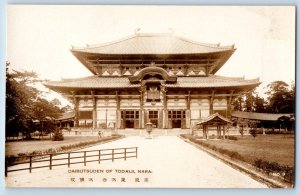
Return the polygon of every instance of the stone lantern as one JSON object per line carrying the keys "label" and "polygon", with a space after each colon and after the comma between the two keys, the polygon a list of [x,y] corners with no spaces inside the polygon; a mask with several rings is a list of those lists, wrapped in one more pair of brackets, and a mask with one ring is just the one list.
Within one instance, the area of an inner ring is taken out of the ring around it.
{"label": "stone lantern", "polygon": [[146,130],[148,134],[149,135],[145,138],[149,139],[152,139],[151,134],[153,126],[154,125],[150,122],[146,123]]}

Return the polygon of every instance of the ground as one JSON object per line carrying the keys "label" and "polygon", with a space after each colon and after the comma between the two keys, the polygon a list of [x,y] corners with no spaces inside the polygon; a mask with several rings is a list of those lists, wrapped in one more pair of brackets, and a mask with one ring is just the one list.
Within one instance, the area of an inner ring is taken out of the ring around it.
{"label": "ground", "polygon": [[[267,186],[234,169],[203,151],[175,136],[159,136],[152,139],[145,139],[145,137],[133,136],[108,143],[91,147],[83,150],[90,150],[121,147],[138,147],[138,158],[131,158],[126,160],[120,159],[114,162],[108,161],[104,161],[99,164],[95,162],[88,163],[85,167],[81,164],[73,165],[69,168],[62,166],[54,167],[52,171],[47,168],[43,169],[34,169],[31,175],[28,171],[12,172],[8,173],[6,180],[6,185],[12,187],[103,187],[169,187],[180,188],[184,187],[195,188],[265,188]],[[75,173],[72,171],[83,171],[91,170],[98,171],[98,173]],[[127,180],[122,183],[122,179]],[[138,171],[145,170],[141,172]]]}
{"label": "ground", "polygon": [[50,149],[58,148],[62,146],[84,142],[94,141],[98,140],[98,136],[65,136],[63,141],[51,141],[51,139],[50,138],[45,136],[42,140],[19,141],[10,142],[6,142],[5,145],[5,154],[6,156],[13,155],[17,155],[20,153],[30,153],[34,151],[42,151]]}

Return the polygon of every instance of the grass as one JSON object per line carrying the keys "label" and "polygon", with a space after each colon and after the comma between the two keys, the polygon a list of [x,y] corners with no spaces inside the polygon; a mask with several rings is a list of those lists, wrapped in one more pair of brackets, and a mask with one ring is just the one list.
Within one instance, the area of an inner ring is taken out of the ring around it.
{"label": "grass", "polygon": [[220,141],[210,140],[204,141],[206,142],[217,147],[217,148],[221,148],[235,152],[239,153],[247,163],[248,162],[252,164],[258,159],[262,159],[271,162],[276,162],[282,165],[294,166],[294,136],[274,135],[258,135],[255,139],[251,136],[246,136],[242,137],[240,136],[237,141],[229,140],[224,140]]}
{"label": "grass", "polygon": [[60,148],[63,146],[73,145],[82,143],[87,142],[93,142],[98,141],[98,137],[96,136],[65,136],[63,141],[53,141],[49,138],[45,137],[41,140],[20,141],[10,142],[6,142],[5,145],[5,155],[8,156],[18,156],[18,154],[33,153],[31,152],[38,151],[46,151],[50,149],[53,149]]}
{"label": "grass", "polygon": [[251,136],[236,136],[238,139],[215,140],[205,140],[194,137],[190,135],[182,135],[182,137],[186,138],[195,143],[215,151],[223,155],[228,156],[233,159],[245,162],[251,164],[256,167],[268,174],[279,174],[281,180],[285,181],[289,183],[293,184],[294,180],[294,145],[295,140],[294,135],[258,135],[255,139]]}

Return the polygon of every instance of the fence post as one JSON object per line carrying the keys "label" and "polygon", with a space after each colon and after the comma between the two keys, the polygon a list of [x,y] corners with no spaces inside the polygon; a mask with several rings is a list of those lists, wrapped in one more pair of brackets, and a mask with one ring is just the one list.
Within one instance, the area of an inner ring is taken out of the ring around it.
{"label": "fence post", "polygon": [[125,147],[124,150],[124,160],[126,160],[127,154],[126,155],[127,152]]}
{"label": "fence post", "polygon": [[86,166],[86,151],[84,151],[84,166]]}
{"label": "fence post", "polygon": [[70,167],[70,153],[68,153],[68,167]]}
{"label": "fence post", "polygon": [[50,160],[49,169],[52,170],[52,154],[50,154]]}
{"label": "fence post", "polygon": [[101,150],[99,150],[99,163],[100,165],[101,157]]}
{"label": "fence post", "polygon": [[112,149],[112,162],[114,162],[114,149]]}
{"label": "fence post", "polygon": [[30,156],[29,163],[29,171],[31,174],[32,170],[32,156]]}
{"label": "fence post", "polygon": [[8,167],[8,158],[6,156],[5,161],[5,177],[7,177]]}
{"label": "fence post", "polygon": [[138,156],[138,152],[137,147],[135,147],[136,159]]}

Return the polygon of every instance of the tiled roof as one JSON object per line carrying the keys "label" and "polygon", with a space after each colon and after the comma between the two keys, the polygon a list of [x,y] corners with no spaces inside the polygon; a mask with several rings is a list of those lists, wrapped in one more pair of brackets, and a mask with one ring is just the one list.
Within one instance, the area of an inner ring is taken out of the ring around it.
{"label": "tiled roof", "polygon": [[62,120],[73,119],[71,118],[75,117],[75,113],[73,112],[66,112],[62,114],[61,115],[57,120]]}
{"label": "tiled roof", "polygon": [[177,88],[175,87],[186,88],[197,88],[224,87],[234,87],[241,86],[254,85],[258,85],[260,84],[259,79],[256,79],[246,80],[242,77],[226,77],[214,75],[210,75],[207,77],[178,77],[177,79],[177,83],[171,84],[166,84],[166,86],[172,88],[172,87]]}
{"label": "tiled roof", "polygon": [[199,124],[197,125],[206,124],[214,120],[216,119],[214,118],[218,118],[221,119],[223,123],[231,123],[233,122],[228,119],[222,116],[218,113],[215,113],[211,115],[204,119],[198,123],[196,124]]}
{"label": "tiled roof", "polygon": [[272,121],[276,121],[281,117],[283,116],[290,117],[295,114],[283,114],[265,113],[261,113],[249,112],[236,111],[232,112],[231,116],[234,117],[248,119],[257,120]]}
{"label": "tiled roof", "polygon": [[139,34],[139,33],[132,36],[113,42],[103,44],[93,45],[88,45],[87,47],[79,48],[72,48],[71,52],[81,52],[103,54],[191,54],[208,53],[224,51],[231,51],[235,50],[234,45],[228,46],[221,46],[218,44],[210,44],[202,43],[190,40],[182,37],[176,36],[172,34]]}
{"label": "tiled roof", "polygon": [[110,76],[104,77],[100,77],[96,75],[91,76],[77,79],[65,79],[61,81],[51,81],[44,84],[46,87],[53,88],[104,88],[127,88],[138,87],[141,85],[137,84],[131,84],[128,78],[126,77],[114,77]]}
{"label": "tiled roof", "polygon": [[[52,89],[71,88],[79,88],[77,89],[91,88],[95,89],[108,88],[112,89],[115,88],[136,88],[141,85],[137,83],[130,83],[128,77],[114,77],[110,76],[104,77],[100,77],[95,75],[91,76],[77,79],[65,79],[61,81],[50,81],[44,84],[47,87]],[[235,78],[231,77],[225,77],[213,75],[209,75],[208,77],[178,77],[177,82],[173,83],[167,83],[165,87],[174,88],[206,88],[229,87],[250,86],[256,86],[260,84],[259,79],[246,80],[242,77]]]}

